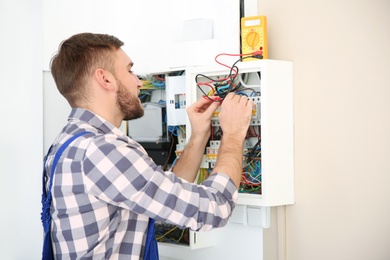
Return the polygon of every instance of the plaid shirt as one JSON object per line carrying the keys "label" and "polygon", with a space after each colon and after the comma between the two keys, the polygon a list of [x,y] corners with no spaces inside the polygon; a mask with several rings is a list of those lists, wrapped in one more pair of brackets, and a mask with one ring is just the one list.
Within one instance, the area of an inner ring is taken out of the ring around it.
{"label": "plaid shirt", "polygon": [[53,198],[51,211],[52,221],[51,227],[53,246],[57,259],[142,259],[149,217],[184,228],[188,227],[194,230],[208,230],[226,225],[237,198],[237,191],[231,179],[220,173],[214,174],[200,185],[193,184],[179,178],[173,173],[169,171],[164,172],[161,167],[156,165],[141,146],[107,121],[87,110],[76,108],[71,111],[68,124],[54,142],[52,151],[47,158],[46,173],[50,173],[54,155],[60,145],[77,133],[85,131],[92,132],[78,138],[69,145],[59,160],[54,176],[52,192]]}

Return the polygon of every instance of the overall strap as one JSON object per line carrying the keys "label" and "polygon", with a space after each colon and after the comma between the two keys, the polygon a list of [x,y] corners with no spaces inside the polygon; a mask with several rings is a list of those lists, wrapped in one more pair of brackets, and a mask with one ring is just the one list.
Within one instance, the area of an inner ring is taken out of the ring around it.
{"label": "overall strap", "polygon": [[42,196],[42,206],[41,219],[44,231],[44,237],[42,253],[42,260],[54,260],[54,251],[52,246],[50,229],[51,223],[50,206],[51,208],[51,197],[52,199],[51,190],[54,173],[58,162],[62,154],[68,145],[77,138],[90,132],[81,132],[68,139],[65,143],[61,145],[59,149],[56,153],[54,159],[51,172],[49,186],[47,192],[45,183],[46,177],[45,170],[46,162],[47,158],[51,151],[52,145],[50,148],[47,155],[46,155],[44,160],[43,175],[42,180],[43,182],[42,187],[43,191]]}
{"label": "overall strap", "polygon": [[145,246],[144,259],[145,260],[158,260],[159,258],[158,251],[158,247],[154,229],[154,225],[155,221],[153,218],[149,218],[148,228]]}
{"label": "overall strap", "polygon": [[81,132],[68,139],[59,149],[56,153],[54,159],[50,176],[50,180],[48,190],[49,195],[51,198],[51,190],[53,178],[56,166],[62,154],[69,144],[79,137],[88,133],[91,133],[86,131],[85,132]]}
{"label": "overall strap", "polygon": [[47,158],[52,148],[52,145],[50,148],[47,155],[46,156],[44,162],[44,167],[42,181],[42,208],[41,219],[45,233],[49,231],[50,227],[51,220],[50,213],[51,200],[52,196],[51,191],[54,173],[58,162],[62,154],[69,144],[75,140],[77,138],[90,132],[84,131],[86,132],[81,132],[75,135],[70,138],[63,144],[60,147],[56,153],[54,159],[51,172],[50,177],[49,185],[47,191],[46,190],[45,179],[46,181],[45,171],[45,167]]}

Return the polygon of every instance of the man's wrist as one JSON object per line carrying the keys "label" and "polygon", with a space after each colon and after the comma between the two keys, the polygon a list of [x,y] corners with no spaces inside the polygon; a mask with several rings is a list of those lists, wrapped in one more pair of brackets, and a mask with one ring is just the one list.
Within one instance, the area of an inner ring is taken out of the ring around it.
{"label": "man's wrist", "polygon": [[208,139],[209,139],[210,135],[205,135],[197,134],[193,133],[188,141],[193,144],[191,145],[202,146],[202,150],[204,148],[207,143]]}

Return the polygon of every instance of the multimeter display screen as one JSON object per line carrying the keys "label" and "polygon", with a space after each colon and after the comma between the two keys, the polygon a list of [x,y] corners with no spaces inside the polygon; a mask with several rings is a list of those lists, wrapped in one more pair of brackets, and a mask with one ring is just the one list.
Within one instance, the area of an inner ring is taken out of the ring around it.
{"label": "multimeter display screen", "polygon": [[253,26],[260,25],[260,19],[255,19],[257,20],[247,20],[244,22],[245,26]]}

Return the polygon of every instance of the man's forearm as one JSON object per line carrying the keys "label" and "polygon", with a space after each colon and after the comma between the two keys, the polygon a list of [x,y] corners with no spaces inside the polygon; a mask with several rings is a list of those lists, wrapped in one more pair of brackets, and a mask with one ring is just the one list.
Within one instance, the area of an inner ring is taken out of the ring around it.
{"label": "man's forearm", "polygon": [[213,170],[213,173],[217,172],[226,174],[232,179],[238,189],[242,174],[242,169],[243,147],[244,142],[241,138],[224,136],[223,134],[220,147],[218,152],[218,156],[216,164]]}
{"label": "man's forearm", "polygon": [[205,146],[207,142],[207,138],[201,137],[197,138],[195,137],[191,137],[186,147],[175,164],[172,170],[177,176],[182,178],[190,182],[194,181],[197,175],[200,165],[204,152]]}

